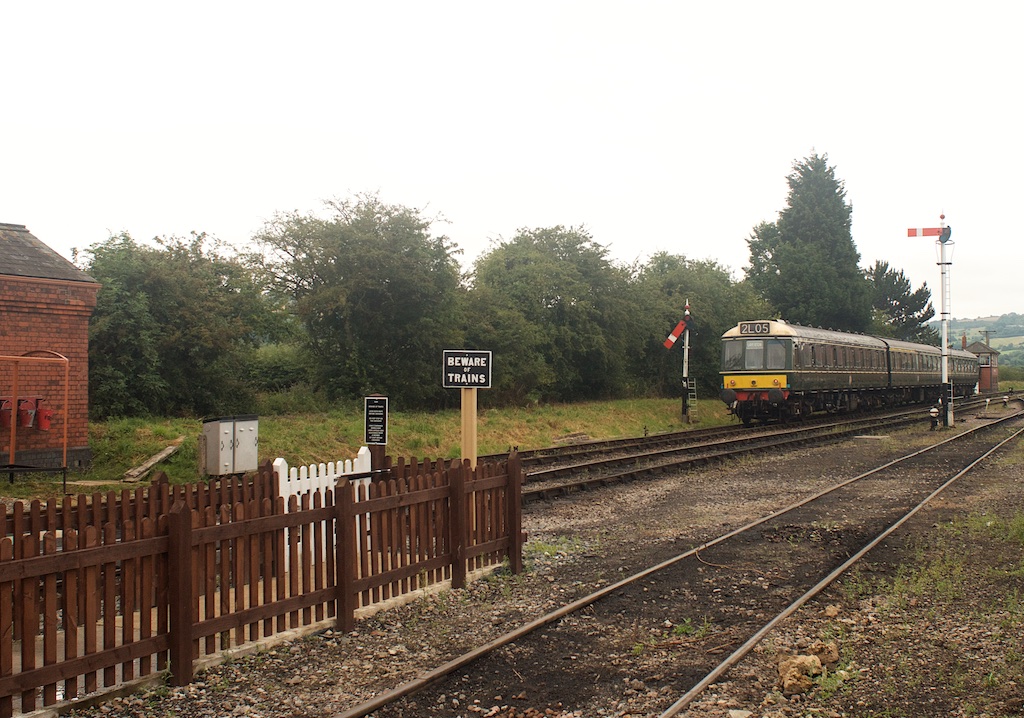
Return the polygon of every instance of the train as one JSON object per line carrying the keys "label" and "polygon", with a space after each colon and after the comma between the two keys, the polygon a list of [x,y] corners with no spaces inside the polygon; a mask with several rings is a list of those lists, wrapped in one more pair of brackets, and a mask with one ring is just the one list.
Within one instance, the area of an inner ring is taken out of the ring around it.
{"label": "train", "polygon": [[816,412],[843,412],[905,404],[942,402],[951,390],[955,399],[975,393],[979,377],[979,360],[973,353],[958,349],[949,349],[948,384],[942,384],[942,353],[939,347],[879,337],[802,326],[776,319],[740,322],[722,335],[721,373],[721,399],[743,423],[781,421],[804,418]]}

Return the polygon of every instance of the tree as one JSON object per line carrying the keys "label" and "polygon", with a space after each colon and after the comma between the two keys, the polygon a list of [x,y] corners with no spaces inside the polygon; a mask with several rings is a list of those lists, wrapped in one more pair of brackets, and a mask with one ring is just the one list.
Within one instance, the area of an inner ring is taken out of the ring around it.
{"label": "tree", "polygon": [[927,326],[927,322],[936,314],[930,300],[931,295],[926,283],[915,291],[911,291],[911,284],[902,271],[892,270],[887,262],[876,260],[875,265],[864,273],[872,288],[872,307],[874,316],[870,333],[910,341],[938,345],[940,341],[938,332],[932,327]]}
{"label": "tree", "polygon": [[447,237],[432,235],[432,222],[415,209],[386,204],[374,195],[362,195],[350,200],[326,202],[329,217],[295,213],[276,215],[254,238],[262,252],[250,259],[259,263],[269,283],[303,324],[317,387],[324,389],[329,398],[357,398],[373,393],[385,393],[404,408],[425,408],[442,405],[446,398],[440,384],[442,350],[461,347],[461,276],[454,249]]}
{"label": "tree", "polygon": [[478,323],[467,325],[467,335],[483,348],[493,348],[495,367],[501,367],[500,393],[509,401],[540,400],[568,401],[619,396],[626,391],[628,380],[627,365],[631,362],[629,337],[635,317],[630,314],[628,273],[609,262],[606,248],[596,243],[584,227],[556,227],[519,230],[515,238],[501,243],[476,260],[468,304]]}
{"label": "tree", "polygon": [[637,360],[632,363],[637,373],[637,383],[655,395],[678,395],[681,391],[681,340],[668,352],[663,345],[666,336],[682,317],[686,301],[690,302],[692,319],[689,377],[697,380],[699,396],[716,396],[720,385],[720,335],[740,321],[771,316],[771,311],[746,283],[734,281],[727,269],[710,260],[693,261],[681,256],[662,252],[654,255],[636,271],[636,295],[641,298],[641,307],[634,313],[632,321],[642,326],[643,341],[636,354]]}
{"label": "tree", "polygon": [[90,406],[94,416],[105,417],[147,414],[168,415],[199,415],[249,409],[251,394],[245,381],[247,355],[271,330],[274,320],[250,274],[220,243],[204,234],[193,233],[191,238],[155,238],[156,247],[141,245],[124,232],[94,246],[87,253],[87,271],[102,284],[90,325]]}
{"label": "tree", "polygon": [[852,240],[851,227],[852,207],[847,203],[843,183],[836,179],[834,168],[827,165],[827,155],[813,155],[795,164],[787,180],[789,185],[788,206],[780,212],[778,222],[757,225],[748,239],[750,265],[746,273],[751,286],[767,301],[781,312],[782,317],[795,323],[851,331],[865,331],[870,327],[871,313],[870,288],[858,266],[860,257]]}

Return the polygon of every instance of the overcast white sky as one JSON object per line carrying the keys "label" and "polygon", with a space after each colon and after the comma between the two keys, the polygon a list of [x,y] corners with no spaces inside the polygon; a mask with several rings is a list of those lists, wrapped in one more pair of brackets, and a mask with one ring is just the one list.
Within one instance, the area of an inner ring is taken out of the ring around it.
{"label": "overcast white sky", "polygon": [[934,238],[907,239],[907,228],[938,226],[942,211],[953,230],[950,311],[957,319],[1024,311],[1024,243],[1020,235],[1024,141],[1022,101],[1024,2],[647,2],[569,1],[467,2],[4,2],[0,7],[0,163],[0,222],[22,224],[65,257],[125,230],[138,240],[204,231],[240,247],[278,211],[320,212],[323,200],[365,192],[448,219],[434,228],[463,248],[466,267],[495,239],[513,237],[518,227],[585,226],[618,262],[642,260],[659,250],[720,263],[740,278],[749,258],[746,241],[756,223],[778,219],[793,162],[816,152],[827,154],[853,205],[853,237],[865,267],[880,259],[905,272],[915,288],[927,282],[938,315],[941,283]]}

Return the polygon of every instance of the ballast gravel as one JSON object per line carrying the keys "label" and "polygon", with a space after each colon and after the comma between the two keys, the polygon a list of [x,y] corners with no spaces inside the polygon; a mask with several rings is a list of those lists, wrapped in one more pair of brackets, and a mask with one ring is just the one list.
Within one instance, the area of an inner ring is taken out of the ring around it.
{"label": "ballast gravel", "polygon": [[[923,425],[882,438],[856,439],[827,447],[743,460],[705,470],[612,487],[525,507],[524,528],[529,533],[525,573],[516,577],[500,570],[461,589],[419,594],[405,605],[390,608],[358,621],[356,631],[342,634],[330,629],[213,666],[184,688],[160,686],[60,714],[85,718],[201,718],[211,717],[284,718],[335,716],[521,624],[643,568],[670,546],[692,546],[788,504],[842,477],[903,453],[936,437]],[[857,574],[839,581],[770,634],[751,655],[709,688],[681,715],[714,718],[754,718],[896,716],[1024,716],[1024,450],[1018,448],[988,465],[907,525],[898,538],[879,548]],[[642,652],[616,700],[584,705],[531,705],[528,695],[442,695],[449,716],[515,718],[655,717],[677,698],[649,686]],[[803,693],[785,694],[778,669],[782,657],[805,654],[817,643],[832,643],[839,656]],[[933,571],[939,566],[955,572],[938,592],[917,592],[913,584],[920,566]],[[1008,528],[1004,533],[972,533],[970,543],[957,543],[954,527],[966,521]]]}

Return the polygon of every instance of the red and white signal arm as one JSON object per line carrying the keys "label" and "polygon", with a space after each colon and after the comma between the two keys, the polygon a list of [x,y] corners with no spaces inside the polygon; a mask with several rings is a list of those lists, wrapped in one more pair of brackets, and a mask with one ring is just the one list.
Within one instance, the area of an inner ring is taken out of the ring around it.
{"label": "red and white signal arm", "polygon": [[443,350],[442,384],[443,388],[491,388],[492,351]]}

